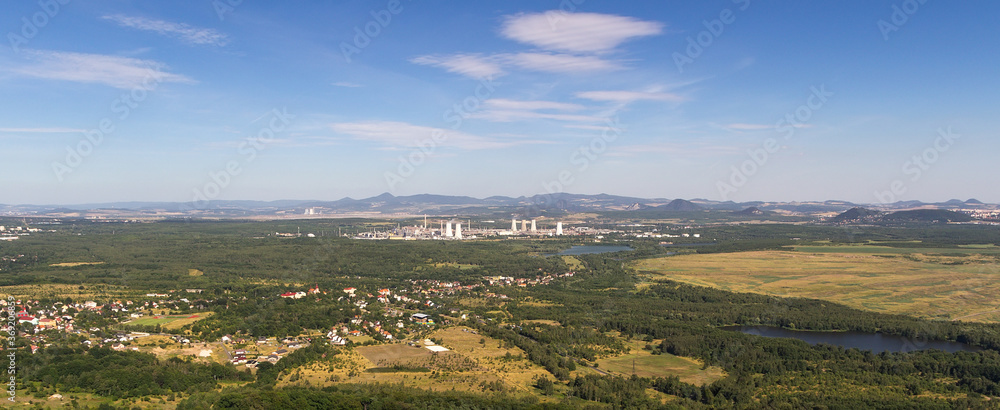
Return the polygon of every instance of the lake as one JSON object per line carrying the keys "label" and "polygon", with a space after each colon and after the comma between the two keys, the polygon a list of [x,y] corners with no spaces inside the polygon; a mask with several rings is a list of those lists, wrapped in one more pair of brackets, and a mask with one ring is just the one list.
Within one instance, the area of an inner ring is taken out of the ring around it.
{"label": "lake", "polygon": [[960,351],[977,352],[983,350],[979,347],[958,342],[917,339],[912,339],[900,336],[877,333],[867,333],[861,332],[799,331],[767,326],[728,326],[721,329],[768,337],[794,338],[813,344],[823,343],[841,346],[847,348],[857,348],[861,350],[870,350],[876,353],[884,351],[897,352],[907,352],[932,348],[952,353]]}
{"label": "lake", "polygon": [[545,256],[559,255],[562,256],[566,256],[588,254],[594,254],[635,250],[627,246],[617,245],[577,245],[556,254],[550,254]]}

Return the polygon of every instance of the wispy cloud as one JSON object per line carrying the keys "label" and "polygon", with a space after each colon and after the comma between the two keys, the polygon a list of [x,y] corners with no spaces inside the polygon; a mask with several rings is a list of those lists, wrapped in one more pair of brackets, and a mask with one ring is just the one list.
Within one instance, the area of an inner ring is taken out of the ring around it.
{"label": "wispy cloud", "polygon": [[661,92],[618,91],[588,91],[576,93],[576,97],[598,101],[604,101],[622,103],[629,103],[637,101],[666,101],[679,102],[684,100],[684,98],[676,94]]}
{"label": "wispy cloud", "polygon": [[506,17],[501,28],[501,34],[507,38],[544,49],[575,53],[603,53],[611,51],[623,42],[633,38],[661,34],[664,25],[657,22],[645,21],[630,17],[593,13],[570,13],[559,11],[550,11],[545,13],[520,14]]}
{"label": "wispy cloud", "polygon": [[361,122],[334,123],[329,126],[337,133],[349,136],[358,140],[370,141],[380,143],[390,148],[415,148],[427,140],[433,140],[436,134],[439,141],[443,139],[442,146],[471,150],[492,149],[503,148],[535,142],[522,140],[514,141],[500,141],[489,138],[446,129],[422,126],[402,122],[388,121],[365,121]]}
{"label": "wispy cloud", "polygon": [[349,82],[335,82],[331,84],[331,85],[339,87],[354,88],[362,87],[362,85],[360,84]]}
{"label": "wispy cloud", "polygon": [[617,62],[605,60],[595,56],[579,56],[567,54],[533,53],[520,53],[506,56],[509,62],[524,69],[555,73],[572,73],[605,72],[619,70],[624,67]]}
{"label": "wispy cloud", "polygon": [[88,83],[95,83],[125,89],[143,86],[144,83],[161,83],[165,82],[184,83],[194,83],[195,81],[185,76],[166,72],[166,65],[157,61],[115,56],[66,52],[33,50],[25,53],[33,63],[8,69],[18,75],[37,78]]}
{"label": "wispy cloud", "polygon": [[571,73],[602,73],[625,69],[624,62],[601,57],[616,50],[619,45],[633,38],[661,34],[663,23],[645,21],[630,17],[593,13],[570,13],[554,11],[545,13],[520,14],[506,17],[500,30],[501,36],[535,47],[530,51],[512,53],[482,54],[427,55],[414,58],[409,61],[417,64],[441,67],[451,72],[474,78],[494,77],[506,74],[512,68],[533,71],[564,74]]}
{"label": "wispy cloud", "polygon": [[576,111],[586,108],[578,104],[551,101],[531,100],[513,100],[507,99],[493,98],[485,101],[484,106],[492,109],[515,110],[548,110],[571,111]]}
{"label": "wispy cloud", "polygon": [[551,113],[545,113],[530,111],[506,110],[485,110],[480,112],[474,113],[469,115],[470,118],[483,119],[495,122],[510,122],[522,120],[537,119],[543,119],[573,122],[600,122],[605,120],[604,118],[592,116]]}
{"label": "wispy cloud", "polygon": [[460,74],[469,77],[478,79],[483,78],[490,78],[505,74],[500,65],[493,58],[475,54],[457,54],[448,56],[422,56],[411,59],[410,61],[416,64],[434,66],[440,67],[445,69],[449,72]]}
{"label": "wispy cloud", "polygon": [[[604,119],[592,116],[561,113],[568,111],[572,112],[582,110],[584,106],[577,104],[549,101],[527,100],[489,99],[483,103],[483,110],[470,114],[470,118],[482,119],[495,122],[508,122],[524,120],[541,119],[574,122],[598,122]],[[538,111],[562,111],[555,113]]]}
{"label": "wispy cloud", "polygon": [[106,15],[101,18],[114,22],[123,27],[154,32],[158,34],[179,39],[187,43],[197,45],[212,45],[223,46],[229,43],[229,36],[212,29],[194,27],[183,23],[177,23],[134,16],[119,15]]}

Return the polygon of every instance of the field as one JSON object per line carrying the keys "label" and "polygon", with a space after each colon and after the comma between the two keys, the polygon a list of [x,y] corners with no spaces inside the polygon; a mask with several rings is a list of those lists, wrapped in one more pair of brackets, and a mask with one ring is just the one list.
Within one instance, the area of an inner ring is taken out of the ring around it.
{"label": "field", "polygon": [[896,248],[877,246],[820,246],[816,247],[797,247],[795,251],[764,251],[721,254],[694,254],[638,261],[635,266],[650,281],[663,279],[739,292],[752,292],[788,297],[808,297],[836,302],[860,309],[938,319],[989,322],[1000,322],[1000,265],[993,253],[996,248]]}
{"label": "field", "polygon": [[311,365],[301,371],[295,383],[285,379],[283,385],[307,382],[313,385],[326,385],[339,382],[362,383],[390,383],[441,391],[454,389],[462,391],[481,392],[484,388],[481,383],[499,383],[509,393],[533,395],[535,391],[532,385],[534,376],[549,374],[544,369],[524,359],[523,351],[517,348],[500,347],[501,343],[497,340],[472,333],[469,328],[450,328],[436,332],[431,336],[441,340],[450,351],[435,354],[423,347],[413,347],[403,344],[391,344],[342,349],[342,354],[334,357],[337,364],[325,366]]}
{"label": "field", "polygon": [[57,267],[73,267],[87,265],[99,265],[105,262],[67,262],[65,263],[57,263],[51,264],[48,266]]}
{"label": "field", "polygon": [[810,246],[796,246],[792,248],[800,252],[823,253],[850,253],[873,254],[919,254],[932,255],[936,254],[953,255],[961,254],[968,255],[980,254],[985,255],[1000,255],[1000,248],[988,243],[988,245],[970,245],[960,246],[956,248],[931,248],[909,247],[899,247],[868,245],[832,245]]}
{"label": "field", "polygon": [[683,382],[699,385],[708,384],[722,378],[725,374],[721,368],[713,366],[702,370],[703,365],[695,359],[666,354],[654,355],[647,351],[641,350],[626,355],[598,360],[598,369],[614,374],[627,377],[633,375],[633,363],[636,376],[653,378],[658,377],[676,376]]}
{"label": "field", "polygon": [[211,315],[214,312],[202,312],[202,313],[190,315],[158,315],[141,317],[125,324],[132,325],[153,326],[160,325],[164,328],[169,329],[175,329],[202,319]]}

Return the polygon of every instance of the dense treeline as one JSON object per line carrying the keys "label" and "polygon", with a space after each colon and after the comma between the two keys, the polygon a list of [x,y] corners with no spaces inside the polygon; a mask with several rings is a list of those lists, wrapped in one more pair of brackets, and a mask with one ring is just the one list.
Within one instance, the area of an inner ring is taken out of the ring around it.
{"label": "dense treeline", "polygon": [[219,380],[248,381],[254,377],[248,372],[237,370],[233,367],[216,363],[210,364],[195,363],[176,358],[160,361],[152,354],[127,351],[120,352],[101,347],[88,349],[61,347],[53,347],[40,350],[32,355],[19,356],[19,371],[23,380],[39,382],[42,388],[53,388],[63,392],[90,392],[103,396],[118,398],[137,397],[151,395],[164,395],[177,392],[192,393],[217,389]]}
{"label": "dense treeline", "polygon": [[433,392],[399,385],[371,384],[362,385],[344,384],[320,389],[295,387],[279,389],[265,389],[247,388],[229,389],[219,392],[200,393],[186,399],[177,406],[177,410],[224,409],[357,409],[380,410],[411,409],[533,409],[560,410],[598,408],[584,403],[540,403],[537,398],[524,398],[507,394],[493,394],[489,395],[450,391]]}
{"label": "dense treeline", "polygon": [[[740,294],[673,283],[658,284],[636,292],[621,285],[629,282],[628,275],[612,268],[616,261],[605,261],[604,271],[613,278],[585,278],[575,283],[536,288],[528,292],[548,304],[511,304],[509,311],[514,318],[557,320],[566,328],[592,328],[663,341],[654,347],[659,352],[699,358],[707,364],[721,366],[729,375],[703,389],[666,379],[655,381],[633,381],[669,394],[716,407],[750,407],[765,392],[770,406],[789,405],[796,407],[819,405],[874,407],[951,407],[984,406],[978,395],[1000,396],[1000,354],[996,351],[947,353],[933,350],[904,353],[875,353],[826,345],[812,346],[798,340],[765,338],[720,329],[715,326],[731,324],[764,324],[803,329],[878,331],[912,337],[970,342],[996,350],[999,326],[995,325],[925,321],[908,317],[859,311],[827,302],[803,299],[786,299],[753,294]],[[573,388],[573,393],[614,403],[624,381],[583,381],[588,389]],[[957,398],[951,401],[933,400],[920,394]],[[584,360],[571,349],[562,350],[569,357]],[[562,338],[561,342],[573,345],[571,338]],[[791,393],[797,389],[806,393]]]}
{"label": "dense treeline", "polygon": [[257,368],[257,384],[261,386],[268,386],[273,387],[278,378],[282,373],[301,366],[335,356],[339,354],[339,350],[333,348],[323,339],[318,339],[308,346],[296,350],[289,354],[281,360],[274,364],[267,362],[260,363]]}
{"label": "dense treeline", "polygon": [[[286,238],[270,236],[273,232],[259,232],[260,236],[209,234],[194,229],[203,225],[165,224],[117,224],[120,230],[113,235],[88,232],[83,235],[70,234],[75,230],[62,227],[64,231],[40,234],[17,241],[0,243],[0,256],[25,254],[16,264],[9,264],[0,271],[0,284],[51,283],[133,286],[140,284],[146,289],[174,289],[178,287],[214,289],[245,285],[247,278],[313,282],[320,281],[339,286],[352,277],[381,278],[382,285],[409,279],[458,280],[487,275],[534,277],[542,273],[565,273],[568,267],[557,258],[540,258],[535,255],[569,247],[569,240],[558,240],[547,243],[522,241],[479,242],[411,241],[362,241],[336,237]],[[102,262],[101,264],[63,267],[49,265],[64,262]],[[187,269],[197,269],[205,273],[201,276],[190,276]],[[171,226],[182,228],[176,231],[166,230]],[[243,227],[233,221],[230,226]],[[463,263],[461,268],[452,264]]]}
{"label": "dense treeline", "polygon": [[[567,396],[555,405],[515,396],[427,391],[392,385],[340,385],[321,389],[275,388],[276,381],[303,365],[337,353],[321,342],[294,352],[274,365],[260,363],[255,378],[229,365],[204,365],[176,359],[160,361],[148,354],[95,349],[52,347],[19,357],[22,375],[36,391],[90,392],[117,398],[184,392],[189,397],[177,408],[450,408],[580,408],[586,405],[632,408],[663,408],[659,400],[647,398],[648,388],[676,398],[665,407],[758,408],[984,408],[998,402],[1000,388],[1000,325],[940,322],[856,310],[828,302],[736,293],[669,282],[646,283],[628,266],[632,260],[666,253],[657,240],[627,240],[635,251],[575,256],[583,265],[572,278],[561,278],[548,285],[489,289],[462,296],[485,301],[460,308],[472,311],[468,323],[484,334],[524,350],[525,356],[555,377],[535,385],[545,395]],[[272,232],[295,232],[294,224],[178,223],[160,224],[108,224],[66,228],[54,236],[34,236],[0,246],[0,254],[29,254],[32,264],[3,266],[0,283],[23,281],[84,284],[105,283],[146,290],[194,287],[207,289],[199,301],[215,314],[185,328],[208,341],[225,334],[281,336],[298,334],[304,329],[326,329],[361,313],[336,291],[299,300],[280,299],[276,294],[318,283],[324,290],[345,287],[406,289],[411,279],[476,280],[485,275],[527,277],[569,270],[562,258],[539,256],[573,244],[572,239],[475,242],[403,241],[357,241],[329,237],[275,238]],[[999,242],[995,229],[971,226],[898,227],[831,227],[779,225],[707,227],[700,231],[719,242],[695,250],[713,252],[768,249],[793,243],[922,240],[917,246],[945,247]],[[718,328],[736,324],[815,330],[849,330],[900,335],[917,343],[925,339],[960,341],[984,347],[985,351],[952,353],[931,350],[902,353],[878,353],[825,345],[812,346],[797,340],[764,338]],[[627,351],[622,340],[644,339],[653,353],[691,357],[725,370],[725,377],[703,387],[685,383],[676,378],[626,378],[573,373],[601,358]],[[81,326],[99,325],[108,318],[89,313],[78,318]],[[51,268],[50,263],[104,261],[103,265]],[[258,382],[218,392],[219,381]],[[333,222],[310,222],[312,228],[336,230]],[[485,298],[485,292],[506,293],[511,299]],[[188,276],[187,269],[200,269],[205,276]]]}
{"label": "dense treeline", "polygon": [[275,297],[275,293],[269,293],[267,297],[236,300],[221,298],[213,301],[212,310],[216,314],[184,327],[203,340],[217,340],[225,335],[241,334],[249,336],[276,336],[281,337],[298,335],[305,330],[328,329],[336,324],[345,322],[360,312],[356,307],[345,302],[339,304],[330,300],[333,295],[320,296],[327,301],[318,304],[314,299],[287,299]]}

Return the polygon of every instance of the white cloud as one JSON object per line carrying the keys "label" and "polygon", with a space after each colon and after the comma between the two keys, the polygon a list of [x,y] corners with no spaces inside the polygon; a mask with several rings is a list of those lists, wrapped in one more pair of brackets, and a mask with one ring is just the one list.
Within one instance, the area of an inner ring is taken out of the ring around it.
{"label": "white cloud", "polygon": [[166,36],[180,39],[185,42],[197,45],[212,45],[225,46],[229,41],[228,36],[211,29],[194,27],[183,23],[176,23],[140,17],[117,15],[108,15],[101,18],[112,21],[123,27],[155,32],[155,33]]}
{"label": "white cloud", "polygon": [[549,101],[527,100],[514,100],[494,98],[485,101],[484,106],[488,108],[506,110],[548,110],[571,111],[577,111],[586,107],[577,104]]}
{"label": "white cloud", "polygon": [[470,118],[483,119],[495,122],[509,122],[521,120],[536,119],[544,119],[573,122],[599,122],[604,121],[604,118],[591,116],[547,113],[543,113],[531,111],[509,110],[485,110],[480,112],[474,113],[469,115]]}
{"label": "white cloud", "polygon": [[606,101],[622,103],[630,103],[636,101],[666,101],[679,102],[685,100],[680,96],[675,94],[660,92],[615,91],[589,91],[576,93],[576,97],[598,101]]}
{"label": "white cloud", "polygon": [[22,76],[47,79],[88,83],[96,83],[124,89],[144,86],[144,84],[169,82],[182,83],[195,83],[192,79],[182,75],[165,72],[166,65],[156,61],[106,55],[34,50],[27,53],[28,58],[37,63],[9,69]]}
{"label": "white cloud", "polygon": [[490,99],[484,102],[483,110],[470,114],[470,118],[482,119],[495,122],[509,122],[522,120],[543,119],[573,122],[598,122],[604,119],[592,116],[571,114],[542,112],[537,111],[578,111],[584,109],[583,105],[550,101],[527,100]]}
{"label": "white cloud", "polygon": [[504,74],[502,68],[492,58],[474,54],[457,54],[449,56],[422,56],[411,59],[410,61],[416,64],[434,66],[445,68],[449,72],[460,74],[469,77],[477,79],[484,78],[491,78]]}
{"label": "white cloud", "polygon": [[329,125],[335,132],[353,137],[359,140],[372,141],[386,145],[390,148],[416,148],[421,144],[430,141],[440,140],[440,146],[444,146],[470,150],[503,148],[532,142],[530,141],[498,141],[493,139],[446,129],[422,126],[402,122],[388,121],[364,121],[362,122],[336,123]]}
{"label": "white cloud", "polygon": [[362,87],[362,85],[360,84],[349,82],[335,82],[331,84],[331,85],[339,87],[354,88]]}
{"label": "white cloud", "polygon": [[655,35],[662,33],[663,24],[656,22],[644,21],[630,17],[592,13],[570,13],[559,11],[551,11],[544,13],[520,14],[506,17],[500,32],[504,37],[544,49],[577,53],[601,53],[611,51],[620,44],[632,38]]}
{"label": "white cloud", "polygon": [[537,71],[559,73],[605,72],[619,70],[623,68],[620,64],[593,56],[578,56],[566,54],[532,53],[520,53],[506,56],[506,58],[509,62],[522,68]]}

